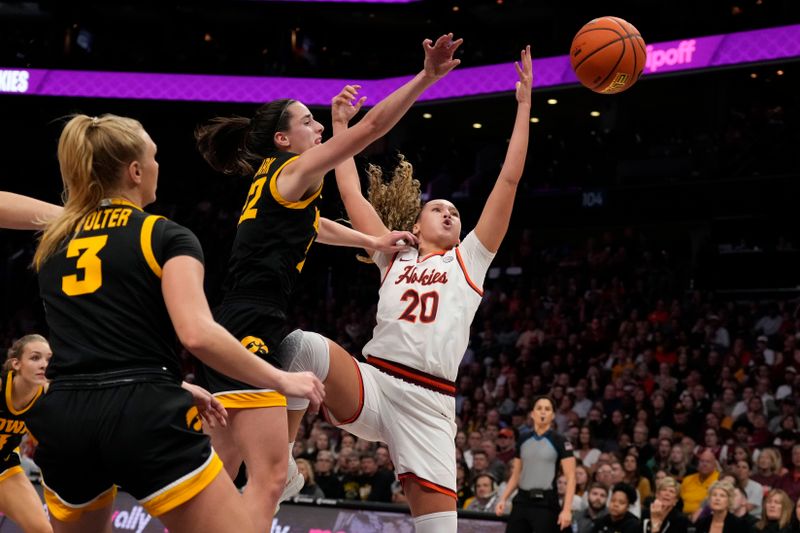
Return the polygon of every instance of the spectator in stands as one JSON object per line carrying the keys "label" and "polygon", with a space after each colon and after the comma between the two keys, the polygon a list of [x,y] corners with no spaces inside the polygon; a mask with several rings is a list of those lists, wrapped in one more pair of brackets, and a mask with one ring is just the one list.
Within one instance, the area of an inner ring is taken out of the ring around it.
{"label": "spectator in stands", "polygon": [[481,443],[482,449],[486,455],[488,463],[487,472],[491,474],[496,480],[505,480],[506,466],[502,461],[497,458],[497,445],[493,439],[484,439]]}
{"label": "spectator in stands", "polygon": [[386,471],[390,473],[394,473],[394,466],[391,460],[388,448],[384,445],[378,445],[374,453],[376,463],[379,469]]}
{"label": "spectator in stands", "polygon": [[473,461],[474,453],[482,450],[481,442],[483,437],[480,431],[475,430],[468,433],[467,444],[468,449],[464,451],[464,460],[469,468],[473,468]]}
{"label": "spectator in stands", "polygon": [[774,448],[765,448],[761,450],[756,461],[756,469],[750,478],[764,486],[766,490],[778,487],[782,473],[782,462],[780,454],[778,450]]}
{"label": "spectator in stands", "polygon": [[755,517],[761,516],[762,506],[762,502],[764,494],[764,487],[759,483],[749,478],[752,470],[752,463],[749,458],[745,458],[736,462],[734,472],[739,485],[742,489],[746,496],[747,502],[748,512]]}
{"label": "spectator in stands", "polygon": [[494,511],[498,499],[497,488],[497,483],[491,474],[480,474],[473,480],[473,490],[474,496],[466,500],[464,505],[464,509],[474,511],[485,512],[490,513]]}
{"label": "spectator in stands", "polygon": [[497,459],[507,465],[514,458],[516,442],[514,429],[507,427],[500,430],[497,437]]}
{"label": "spectator in stands", "polygon": [[609,497],[610,495],[610,490],[613,485],[613,474],[611,464],[606,462],[596,464],[595,475],[595,481],[606,487],[607,491],[609,491]]}
{"label": "spectator in stands", "polygon": [[[690,515],[697,511],[709,493],[709,488],[719,479],[719,473],[716,458],[710,450],[703,450],[698,456],[698,465],[696,473],[686,476],[681,483],[681,498],[684,504],[683,513]],[[730,498],[732,499],[732,487]]]}
{"label": "spectator in stands", "polygon": [[682,503],[679,499],[680,485],[674,478],[665,477],[656,483],[655,498],[647,506],[643,504],[642,519],[645,533],[687,533],[690,524],[688,519],[682,512]]}
{"label": "spectator in stands", "polygon": [[646,466],[651,475],[654,475],[656,471],[662,469],[667,470],[669,467],[669,459],[672,448],[672,441],[667,438],[659,438],[654,454],[646,464]]}
{"label": "spectator in stands", "polygon": [[[576,464],[576,482],[575,497],[585,500],[586,498],[585,494],[590,482],[591,475],[588,468],[582,464]],[[586,506],[581,505],[581,509]]]}
{"label": "spectator in stands", "polygon": [[796,501],[800,496],[800,445],[795,445],[792,449],[791,460],[792,458],[791,467],[785,474],[783,474],[776,484],[776,487],[781,489],[788,494],[792,501]]}
{"label": "spectator in stands", "polygon": [[689,457],[683,446],[680,444],[673,444],[668,461],[668,472],[670,476],[675,478],[679,483],[688,475],[692,473],[689,462]]}
{"label": "spectator in stands", "polygon": [[299,493],[301,495],[315,498],[324,498],[325,495],[322,489],[316,484],[313,470],[310,462],[306,459],[298,458],[297,461],[298,470],[304,479],[304,484]]}
{"label": "spectator in stands", "polygon": [[755,525],[760,517],[756,517],[749,513],[747,496],[740,486],[735,488],[734,507],[731,512],[745,523],[746,532],[750,533],[755,530]]}
{"label": "spectator in stands", "polygon": [[616,483],[611,490],[611,497],[608,506],[608,514],[598,519],[595,523],[594,533],[641,533],[642,527],[640,520],[629,511],[630,506],[636,502],[637,495],[634,488],[624,483]]}
{"label": "spectator in stands", "polygon": [[791,519],[795,506],[792,501],[786,493],[779,489],[773,489],[766,494],[761,518],[756,524],[755,529],[756,533],[789,533],[791,523]]}
{"label": "spectator in stands", "polygon": [[314,476],[315,482],[326,498],[337,499],[342,499],[344,495],[342,484],[338,477],[334,474],[333,469],[335,460],[332,452],[325,450],[321,450],[317,455],[314,465]]}
{"label": "spectator in stands", "polygon": [[589,468],[592,468],[595,464],[601,453],[594,445],[592,435],[592,428],[588,425],[584,425],[579,429],[578,446],[574,453],[576,458]]}
{"label": "spectator in stands", "polygon": [[366,452],[361,455],[360,462],[360,468],[361,474],[358,480],[359,488],[359,498],[363,501],[381,502],[388,503],[392,501],[392,484],[394,481],[394,475],[387,471],[379,469],[373,453]]}
{"label": "spectator in stands", "polygon": [[587,504],[584,510],[576,515],[574,519],[577,525],[577,533],[592,533],[594,530],[594,522],[602,518],[607,515],[608,488],[604,485],[598,482],[594,482],[590,484],[585,497]]}
{"label": "spectator in stands", "polygon": [[468,468],[464,462],[457,462],[456,469],[456,484],[457,508],[463,508],[464,504],[472,495],[471,485],[468,480]]}
{"label": "spectator in stands", "polygon": [[624,473],[623,481],[633,487],[637,490],[639,500],[643,501],[649,497],[652,491],[650,481],[647,476],[643,474],[643,470],[640,465],[639,458],[636,454],[629,452],[625,457],[622,464]]}
{"label": "spectator in stands", "polygon": [[699,519],[695,525],[696,533],[748,533],[744,522],[733,514],[735,491],[734,487],[727,483],[718,482],[711,485],[708,491],[709,506],[711,513]]}

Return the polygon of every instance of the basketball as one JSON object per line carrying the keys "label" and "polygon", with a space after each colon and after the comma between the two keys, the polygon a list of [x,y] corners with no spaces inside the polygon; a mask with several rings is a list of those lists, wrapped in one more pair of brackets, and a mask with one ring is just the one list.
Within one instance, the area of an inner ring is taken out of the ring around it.
{"label": "basketball", "polygon": [[635,84],[644,69],[646,60],[646,45],[639,32],[633,25],[618,17],[607,16],[592,20],[582,27],[573,40],[570,52],[571,65],[580,83],[595,92],[606,94],[618,93],[628,89]]}

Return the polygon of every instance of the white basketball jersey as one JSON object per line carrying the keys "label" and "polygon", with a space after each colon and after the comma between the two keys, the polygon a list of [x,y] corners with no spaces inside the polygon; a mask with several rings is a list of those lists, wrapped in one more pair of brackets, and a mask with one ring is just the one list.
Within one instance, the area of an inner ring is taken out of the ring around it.
{"label": "white basketball jersey", "polygon": [[364,347],[363,354],[395,362],[450,381],[456,380],[459,365],[468,345],[471,322],[482,299],[484,278],[494,255],[485,248],[473,231],[455,248],[421,257],[416,249],[390,256],[375,252],[373,259],[381,270],[382,278],[377,311],[377,322],[372,338]]}

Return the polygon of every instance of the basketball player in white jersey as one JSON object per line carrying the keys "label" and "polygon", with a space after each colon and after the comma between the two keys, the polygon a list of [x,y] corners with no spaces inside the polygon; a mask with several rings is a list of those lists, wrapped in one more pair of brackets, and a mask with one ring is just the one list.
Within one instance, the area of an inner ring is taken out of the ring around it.
{"label": "basketball player in white jersey", "polygon": [[[520,79],[516,85],[517,113],[505,161],[475,229],[461,241],[461,223],[457,208],[447,200],[431,200],[419,211],[419,189],[410,176],[410,165],[401,162],[405,190],[416,190],[416,197],[398,198],[416,203],[417,211],[410,229],[418,240],[418,248],[390,255],[373,251],[371,258],[380,269],[382,278],[375,330],[371,341],[362,349],[368,363],[359,363],[332,341],[313,333],[292,334],[287,343],[300,336],[288,370],[313,370],[327,386],[326,413],[334,424],[362,438],[386,443],[409,502],[417,533],[453,532],[457,531],[455,437],[455,384],[459,363],[467,347],[470,325],[482,298],[482,284],[488,268],[508,228],[516,190],[524,168],[530,125],[532,70],[529,47],[522,51],[520,64],[515,64]],[[370,235],[384,235],[390,231],[371,203],[364,199],[353,159],[336,168],[337,183],[354,229]],[[357,97],[357,86],[347,86],[333,101],[333,136],[344,130],[365,99]],[[400,200],[391,204],[395,213],[407,209]]]}

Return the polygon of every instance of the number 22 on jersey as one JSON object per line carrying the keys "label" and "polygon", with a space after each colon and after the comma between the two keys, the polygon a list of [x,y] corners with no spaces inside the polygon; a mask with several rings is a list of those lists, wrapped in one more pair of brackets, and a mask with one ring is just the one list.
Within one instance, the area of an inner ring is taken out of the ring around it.
{"label": "number 22 on jersey", "polygon": [[69,296],[75,296],[93,293],[102,286],[102,262],[98,255],[99,251],[107,244],[108,234],[90,237],[76,238],[70,241],[67,250],[67,258],[78,257],[76,267],[83,272],[82,280],[75,274],[62,276],[62,291]]}

